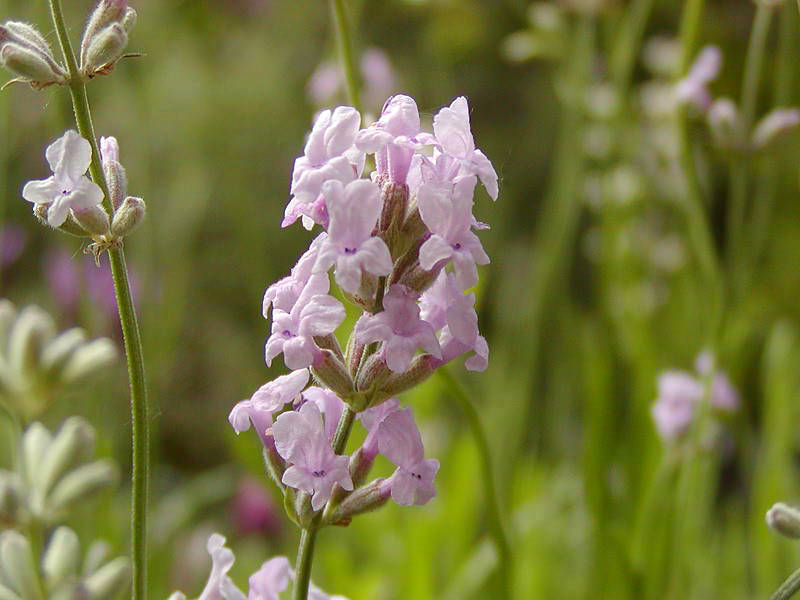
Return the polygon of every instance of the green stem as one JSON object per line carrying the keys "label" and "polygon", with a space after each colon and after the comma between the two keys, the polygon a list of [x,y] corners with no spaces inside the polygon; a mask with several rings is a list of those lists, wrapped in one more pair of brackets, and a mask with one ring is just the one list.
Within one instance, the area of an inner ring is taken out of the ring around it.
{"label": "green stem", "polygon": [[[308,527],[302,528],[295,566],[296,577],[293,592],[293,600],[307,600],[316,537],[324,510],[317,513]],[[345,406],[337,427],[332,444],[332,448],[335,454],[339,455],[343,452],[352,429],[356,414],[349,406]]]}
{"label": "green stem", "polygon": [[[768,34],[770,29],[773,9],[767,2],[758,2],[753,22],[745,61],[741,100],[741,116],[742,128],[746,135],[750,135],[755,115]],[[730,191],[727,220],[726,245],[731,276],[736,276],[739,270],[742,251],[746,245],[743,241],[749,177],[748,161],[741,159],[733,159],[730,171]]]}
{"label": "green stem", "polygon": [[654,0],[634,0],[630,8],[626,13],[610,59],[610,68],[613,80],[616,86],[619,100],[624,101],[629,87],[634,65],[637,58],[647,22],[652,11]]}
{"label": "green stem", "polygon": [[462,384],[454,378],[446,368],[442,368],[437,371],[439,375],[448,385],[454,397],[467,418],[474,440],[478,447],[481,464],[490,530],[496,545],[498,553],[500,576],[503,583],[503,598],[510,600],[513,596],[513,557],[510,543],[503,526],[502,517],[495,485],[491,456],[488,440],[476,409],[470,400]]}
{"label": "green stem", "polygon": [[[708,310],[710,327],[709,336],[713,339],[717,334],[722,316],[723,284],[715,249],[704,211],[703,193],[696,168],[695,160],[690,137],[688,115],[683,108],[678,114],[679,156],[680,165],[686,179],[687,193],[681,204],[687,224],[689,240],[709,291]],[[697,41],[705,0],[687,0],[683,11],[680,36],[681,48],[680,73],[685,75],[689,67]]]}
{"label": "green stem", "polygon": [[[787,600],[793,596],[800,588],[800,568],[790,575],[776,591],[771,595],[769,600]],[[798,4],[800,5],[800,0],[798,0]]]}
{"label": "green stem", "polygon": [[333,20],[336,30],[337,45],[341,63],[344,71],[349,102],[356,108],[360,110],[359,84],[359,74],[355,64],[352,47],[350,32],[345,12],[343,0],[330,0],[330,6]]}
{"label": "green stem", "polygon": [[[131,512],[132,550],[132,599],[143,600],[146,596],[146,525],[148,484],[149,442],[146,387],[142,347],[136,314],[134,309],[123,248],[112,248],[108,251],[126,354],[130,387],[132,422],[132,489]],[[113,210],[101,163],[99,150],[93,126],[85,85],[81,78],[73,49],[68,36],[59,0],[49,0],[52,17],[70,77],[69,85],[76,123],[80,135],[91,144],[92,155],[89,171],[93,181],[100,186],[105,195],[104,206],[110,215]]]}

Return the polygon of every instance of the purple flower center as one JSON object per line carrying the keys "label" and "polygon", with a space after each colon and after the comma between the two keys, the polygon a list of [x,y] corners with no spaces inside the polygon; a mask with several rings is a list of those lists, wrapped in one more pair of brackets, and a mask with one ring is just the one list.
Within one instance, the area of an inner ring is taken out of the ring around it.
{"label": "purple flower center", "polygon": [[287,329],[285,329],[282,333],[283,336],[286,337],[293,337],[293,335],[291,331]]}
{"label": "purple flower center", "polygon": [[459,243],[457,243],[452,246],[455,250],[460,250],[461,248],[461,244]]}
{"label": "purple flower center", "polygon": [[321,470],[317,471],[313,471],[312,474],[315,477],[320,478],[318,477],[323,477],[326,475],[326,471],[324,470]]}
{"label": "purple flower center", "polygon": [[356,252],[356,248],[352,248],[346,247],[345,246],[344,251],[347,254],[355,254]]}
{"label": "purple flower center", "polygon": [[417,478],[415,479],[421,480],[422,478],[421,474],[416,473],[412,472],[411,473],[412,477]]}
{"label": "purple flower center", "polygon": [[69,194],[69,190],[65,189],[61,191],[62,195],[67,195]]}

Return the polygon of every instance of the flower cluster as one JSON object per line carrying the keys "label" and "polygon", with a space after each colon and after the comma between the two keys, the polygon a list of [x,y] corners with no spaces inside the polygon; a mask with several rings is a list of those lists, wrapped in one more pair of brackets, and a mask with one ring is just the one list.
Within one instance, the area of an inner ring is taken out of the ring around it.
{"label": "flower cluster", "polygon": [[[278,600],[281,593],[287,589],[290,580],[295,579],[295,572],[290,568],[288,559],[283,556],[274,557],[264,563],[259,570],[248,578],[249,591],[246,596],[235,584],[227,574],[235,560],[234,553],[225,546],[225,537],[216,533],[211,535],[207,543],[207,550],[212,560],[212,566],[208,581],[197,600]],[[309,600],[347,600],[342,596],[330,596],[312,584],[308,596]],[[186,600],[186,596],[180,592],[174,592],[167,600]]]}
{"label": "flower cluster", "polygon": [[[396,95],[387,100],[377,122],[361,129],[361,115],[351,106],[322,111],[317,117],[302,156],[296,158],[283,227],[300,220],[307,229],[322,228],[288,276],[271,285],[264,295],[263,314],[273,322],[264,353],[267,365],[280,355],[291,372],[267,383],[231,411],[229,421],[238,434],[253,426],[262,441],[270,473],[289,498],[295,520],[303,525],[325,506],[323,523],[347,523],[352,516],[379,507],[391,498],[401,505],[424,504],[435,495],[434,479],[440,462],[425,457],[422,439],[410,408],[402,408],[394,397],[422,382],[442,365],[467,354],[466,368],[479,371],[487,367],[488,345],[478,330],[474,295],[466,291],[478,282],[477,266],[490,262],[475,232],[488,227],[473,217],[473,195],[479,180],[493,200],[498,194],[497,176],[488,158],[474,145],[466,98],[460,97],[434,115],[432,132],[422,131],[416,102],[408,96]],[[331,294],[330,271],[344,298],[362,310],[343,351],[335,332],[346,318],[345,306]],[[364,443],[350,458],[342,454],[349,425],[341,426],[355,413],[368,432]],[[379,452],[397,467],[391,476],[363,484]],[[368,155],[373,155],[375,171],[363,177]]]}
{"label": "flower cluster", "polygon": [[739,408],[738,394],[725,373],[714,371],[712,357],[707,353],[700,353],[696,362],[697,377],[685,371],[672,370],[662,373],[658,379],[658,397],[652,408],[652,415],[659,435],[666,441],[677,440],[688,430],[694,418],[698,406],[706,395],[706,385],[704,380],[709,378],[710,405],[714,411],[731,413]]}

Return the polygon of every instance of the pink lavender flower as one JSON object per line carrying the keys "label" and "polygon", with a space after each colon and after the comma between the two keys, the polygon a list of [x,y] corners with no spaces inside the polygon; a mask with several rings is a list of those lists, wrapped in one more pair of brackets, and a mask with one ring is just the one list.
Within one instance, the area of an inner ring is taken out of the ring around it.
{"label": "pink lavender flower", "polygon": [[13,224],[8,224],[0,228],[0,268],[4,268],[10,265],[16,261],[22,253],[25,246],[27,236],[22,228]]}
{"label": "pink lavender flower", "polygon": [[430,324],[420,319],[420,310],[413,290],[400,284],[393,284],[383,300],[384,310],[374,315],[362,317],[355,326],[356,341],[363,344],[379,341],[384,342],[383,350],[387,366],[394,372],[403,372],[407,370],[417,349],[421,349],[440,359],[441,351],[433,329]]}
{"label": "pink lavender flower", "polygon": [[315,402],[305,402],[299,410],[283,413],[277,419],[272,428],[277,451],[291,466],[284,472],[282,480],[285,485],[304,491],[312,495],[312,510],[321,509],[330,497],[334,484],[338,483],[344,490],[352,490],[353,486],[348,467],[349,462],[348,457],[336,455],[331,448],[321,413]]}
{"label": "pink lavender flower", "polygon": [[281,376],[261,386],[252,396],[249,401],[260,409],[274,412],[280,409],[286,404],[296,399],[308,382],[310,376],[308,369],[303,368],[286,375]]}
{"label": "pink lavender flower", "polygon": [[471,343],[467,344],[453,336],[448,325],[441,332],[439,338],[440,345],[442,349],[442,365],[469,352],[475,353],[465,361],[465,367],[471,371],[484,371],[488,366],[489,347],[486,339],[482,336],[478,335]]}
{"label": "pink lavender flower", "polygon": [[320,352],[313,340],[314,336],[325,336],[334,332],[345,318],[345,310],[341,303],[331,296],[319,294],[313,295],[304,292],[293,307],[290,313],[276,308],[273,312],[272,334],[266,343],[265,358],[268,367],[277,355],[283,353],[286,366],[290,369],[301,369],[311,365]]}
{"label": "pink lavender flower", "polygon": [[475,294],[464,294],[462,287],[458,285],[454,274],[441,271],[433,285],[424,292],[420,298],[421,318],[432,325],[437,332],[447,326],[453,338],[467,345],[473,344],[478,336],[478,318],[474,308]]}
{"label": "pink lavender flower", "polygon": [[490,161],[480,150],[475,148],[474,140],[471,132],[468,103],[464,96],[455,99],[449,107],[442,108],[434,118],[433,127],[434,133],[442,152],[458,160],[461,166],[461,173],[478,176],[492,199],[496,201],[498,194],[497,175]]}
{"label": "pink lavender flower", "polygon": [[215,533],[210,536],[206,547],[212,559],[212,569],[207,583],[197,600],[244,600],[245,596],[235,585],[227,575],[235,560],[233,552],[225,546],[225,539],[222,535]]}
{"label": "pink lavender flower", "polygon": [[708,83],[716,78],[721,68],[722,62],[722,55],[718,47],[710,45],[702,49],[686,76],[677,83],[675,90],[676,97],[679,102],[691,104],[700,111],[705,112],[711,104],[712,99],[707,87]]}
{"label": "pink lavender flower", "polygon": [[396,399],[391,398],[386,401],[376,406],[358,413],[357,417],[368,432],[368,433],[361,447],[362,453],[368,458],[373,459],[378,453],[378,440],[379,426],[386,417],[399,409],[399,404]]}
{"label": "pink lavender flower", "polygon": [[48,205],[47,220],[50,226],[56,228],[61,226],[66,220],[71,209],[80,210],[90,209],[102,202],[104,196],[100,187],[84,175],[90,163],[92,153],[90,143],[73,130],[69,130],[46,149],[46,159],[54,175],[46,179],[30,181],[23,188],[22,195],[25,200],[35,204]]}
{"label": "pink lavender flower", "polygon": [[328,235],[323,233],[316,237],[312,242],[309,248],[298,260],[297,264],[293,267],[289,276],[285,277],[268,287],[263,298],[262,311],[264,318],[268,318],[269,310],[271,306],[286,312],[290,312],[304,290],[312,295],[328,293],[330,285],[328,276],[324,273],[313,275],[313,268],[316,262],[320,245]]}
{"label": "pink lavender flower", "polygon": [[344,408],[344,404],[340,398],[333,392],[327,389],[315,386],[310,386],[302,395],[303,400],[315,403],[324,417],[326,431],[329,441],[332,441],[339,421]]}
{"label": "pink lavender flower", "polygon": [[419,431],[409,407],[389,413],[379,424],[378,444],[380,452],[398,467],[390,479],[392,499],[399,505],[424,504],[437,494],[433,482],[440,465],[438,459],[424,459],[424,449]]}
{"label": "pink lavender flower", "polygon": [[342,289],[353,294],[360,290],[362,270],[377,276],[389,274],[393,265],[389,250],[384,241],[377,237],[372,237],[372,233],[381,211],[380,191],[375,183],[364,179],[351,182],[346,187],[340,182],[335,180],[327,181],[323,186],[323,194],[330,216],[330,220],[327,237],[321,242],[314,270],[318,272],[326,272],[335,264],[334,276]]}
{"label": "pink lavender flower", "polygon": [[652,414],[658,431],[661,437],[667,440],[675,439],[687,430],[694,416],[696,404],[703,398],[703,385],[688,373],[681,371],[667,371],[658,377],[658,398],[652,409]]}
{"label": "pink lavender flower", "polygon": [[281,520],[278,515],[273,500],[259,481],[252,477],[245,477],[239,483],[232,502],[231,511],[232,517],[238,531],[245,534],[253,533],[258,534],[277,534],[281,527]]}
{"label": "pink lavender flower", "polygon": [[363,166],[363,155],[353,146],[360,124],[361,117],[357,110],[351,107],[338,107],[332,112],[326,109],[317,118],[304,150],[304,155],[296,159],[292,178],[291,191],[293,198],[287,206],[282,226],[287,226],[295,222],[299,216],[303,217],[304,226],[309,229],[317,222],[323,220],[325,215],[324,206],[319,203],[323,182],[336,180],[346,184],[357,178]]}
{"label": "pink lavender flower", "polygon": [[472,213],[472,198],[476,180],[474,176],[458,178],[455,184],[444,182],[429,182],[422,185],[418,192],[418,204],[421,218],[432,234],[422,245],[419,252],[420,266],[426,270],[431,270],[447,261],[452,261],[458,283],[464,290],[477,284],[477,264],[488,264],[489,260],[478,238],[471,230],[474,220]]}
{"label": "pink lavender flower", "polygon": [[249,585],[249,589],[248,600],[279,600],[279,593],[287,589],[290,576],[294,577],[287,558],[282,556],[278,556],[266,561],[257,572],[251,575],[248,581]]}
{"label": "pink lavender flower", "polygon": [[800,110],[796,109],[775,109],[762,118],[756,126],[753,133],[752,138],[753,146],[759,149],[763,148],[783,134],[796,127],[800,122]]}

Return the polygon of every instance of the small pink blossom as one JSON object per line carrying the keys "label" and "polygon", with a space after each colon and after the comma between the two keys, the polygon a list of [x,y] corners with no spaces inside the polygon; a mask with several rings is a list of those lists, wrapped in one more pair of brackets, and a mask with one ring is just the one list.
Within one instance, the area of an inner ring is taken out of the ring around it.
{"label": "small pink blossom", "polygon": [[716,78],[722,66],[722,55],[718,47],[710,45],[702,49],[686,76],[677,83],[675,90],[675,96],[680,103],[688,103],[704,113],[710,107],[712,99],[707,87],[708,83]]}
{"label": "small pink blossom", "polygon": [[292,269],[290,275],[269,286],[265,292],[262,305],[262,313],[264,318],[268,318],[269,310],[271,306],[286,312],[290,312],[304,290],[312,295],[321,294],[327,294],[329,290],[329,280],[326,274],[313,275],[313,268],[318,256],[320,245],[328,235],[324,233],[316,237],[312,242],[309,248],[298,260],[297,264]]}
{"label": "small pink blossom", "polygon": [[254,393],[250,399],[251,402],[260,409],[274,412],[280,409],[286,404],[294,400],[301,392],[308,382],[310,376],[308,369],[302,368],[289,374],[281,376],[263,385]]}
{"label": "small pink blossom", "polygon": [[424,504],[437,494],[433,482],[440,465],[438,459],[424,459],[424,449],[419,431],[409,407],[389,413],[379,424],[378,444],[380,452],[398,467],[390,479],[392,499],[399,505]]}
{"label": "small pink blossom", "polygon": [[377,276],[390,274],[393,264],[389,250],[384,241],[377,237],[372,237],[372,233],[381,211],[380,190],[376,184],[368,180],[356,180],[344,186],[340,181],[330,180],[323,185],[323,193],[330,215],[328,235],[321,244],[314,268],[315,272],[326,272],[335,264],[334,276],[341,288],[350,293],[357,293],[361,284],[362,270]]}
{"label": "small pink blossom", "polygon": [[419,318],[420,311],[415,294],[411,289],[399,284],[393,284],[383,300],[384,310],[374,315],[361,318],[356,325],[354,334],[358,342],[364,344],[379,341],[385,342],[383,350],[387,365],[392,371],[401,372],[407,370],[417,349],[421,349],[437,357],[441,358],[441,351],[433,329],[429,324]]}
{"label": "small pink blossom", "polygon": [[48,205],[47,218],[48,224],[55,228],[60,227],[66,220],[71,209],[80,210],[90,209],[102,202],[104,196],[100,187],[85,176],[91,160],[92,151],[89,142],[83,138],[75,130],[69,130],[46,149],[46,159],[54,175],[46,179],[30,181],[23,187],[22,197],[30,203]]}
{"label": "small pink blossom", "polygon": [[311,386],[303,392],[302,397],[303,400],[315,403],[324,417],[326,431],[329,441],[332,441],[342,413],[344,409],[344,403],[335,393],[327,389],[315,386]]}
{"label": "small pink blossom", "polygon": [[279,594],[287,589],[290,577],[294,579],[294,574],[291,569],[287,558],[283,556],[279,556],[266,561],[257,572],[250,576],[248,581],[249,585],[249,589],[248,600],[279,600]]}
{"label": "small pink blossom", "polygon": [[216,532],[209,537],[207,548],[212,560],[212,569],[207,583],[197,600],[245,600],[245,596],[235,585],[227,574],[235,560],[233,552],[225,546],[225,538]]}
{"label": "small pink blossom", "polygon": [[304,491],[312,495],[312,509],[316,511],[322,508],[330,497],[334,484],[338,483],[344,490],[352,490],[353,486],[348,467],[349,457],[336,455],[331,447],[320,410],[314,402],[306,402],[299,410],[283,413],[277,419],[272,428],[277,451],[291,466],[284,472],[282,480],[285,485]]}
{"label": "small pink blossom", "polygon": [[420,300],[421,316],[423,320],[431,324],[436,332],[447,326],[452,336],[459,341],[467,345],[473,344],[478,336],[478,317],[474,308],[475,294],[465,294],[457,282],[454,274],[442,270],[433,285],[423,293]]}
{"label": "small pink blossom", "polygon": [[362,453],[368,458],[374,458],[378,453],[378,442],[379,426],[386,417],[399,409],[399,403],[395,398],[390,399],[378,405],[358,413],[357,417],[368,432],[368,433],[361,447]]}
{"label": "small pink blossom", "polygon": [[658,431],[662,438],[669,440],[675,439],[687,430],[694,416],[696,404],[703,398],[703,385],[688,373],[681,371],[667,371],[658,377],[658,398],[652,409],[652,414]]}

